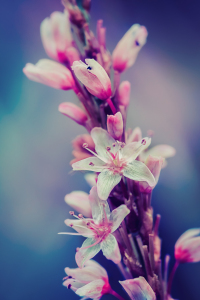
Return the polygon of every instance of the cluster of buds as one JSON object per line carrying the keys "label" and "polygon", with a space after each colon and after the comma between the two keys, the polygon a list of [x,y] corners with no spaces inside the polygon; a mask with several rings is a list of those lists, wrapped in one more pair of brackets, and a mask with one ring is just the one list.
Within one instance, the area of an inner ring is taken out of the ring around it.
{"label": "cluster of buds", "polygon": [[[74,159],[70,162],[74,171],[89,171],[85,178],[91,187],[90,194],[80,191],[74,191],[66,195],[65,200],[77,213],[70,211],[72,218],[65,220],[65,224],[77,232],[64,232],[60,234],[75,235],[80,235],[86,238],[81,247],[77,248],[75,259],[78,267],[74,269],[65,268],[66,275],[63,285],[85,299],[89,298],[99,300],[103,294],[112,294],[120,300],[124,299],[111,289],[106,270],[96,262],[91,260],[100,250],[107,259],[117,264],[125,279],[120,283],[131,299],[166,300],[172,299],[170,295],[173,276],[179,263],[200,261],[200,229],[193,229],[188,231],[180,237],[175,246],[175,253],[176,263],[168,280],[167,276],[162,276],[160,255],[161,251],[161,241],[158,234],[160,215],[153,221],[153,209],[151,205],[152,191],[158,182],[161,170],[166,166],[166,159],[175,155],[175,149],[168,145],[160,145],[150,148],[151,140],[151,133],[144,138],[139,127],[132,130],[126,130],[126,121],[131,89],[128,81],[120,82],[120,74],[135,63],[137,57],[147,38],[147,31],[145,27],[135,23],[125,34],[116,46],[111,56],[106,47],[106,30],[101,19],[97,23],[97,37],[89,28],[89,21],[90,0],[81,0],[77,5],[76,0],[63,0],[64,12],[55,12],[41,23],[41,36],[44,48],[48,56],[52,59],[42,59],[34,65],[29,62],[23,70],[26,76],[32,80],[59,89],[67,90],[72,89],[80,101],[80,106],[67,102],[61,103],[58,108],[61,113],[85,128],[89,132],[75,138],[73,142],[73,151]],[[166,275],[169,260],[167,255],[164,272]],[[113,86],[110,75],[112,68],[114,72]],[[82,49],[78,48],[76,41],[82,44]]]}

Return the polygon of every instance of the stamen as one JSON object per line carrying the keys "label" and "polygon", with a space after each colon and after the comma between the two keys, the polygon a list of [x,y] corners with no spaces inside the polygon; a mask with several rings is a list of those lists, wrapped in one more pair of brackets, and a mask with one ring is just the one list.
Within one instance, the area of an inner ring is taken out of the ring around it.
{"label": "stamen", "polygon": [[97,153],[93,152],[90,148],[89,150],[87,143],[84,143],[83,146],[84,148],[98,158],[106,163],[107,162],[104,158],[100,157]]}
{"label": "stamen", "polygon": [[90,162],[89,164],[90,166],[94,166],[94,163]]}
{"label": "stamen", "polygon": [[146,140],[144,139],[142,139],[141,143],[142,145],[146,145]]}
{"label": "stamen", "polygon": [[82,147],[85,148],[89,147],[88,146],[88,144],[87,143],[83,143]]}
{"label": "stamen", "polygon": [[78,218],[83,219],[84,218],[82,214],[80,214],[79,213]]}
{"label": "stamen", "polygon": [[[95,243],[89,246],[83,247],[81,247],[82,251],[84,249],[86,249],[90,248],[96,245],[101,241],[103,237],[101,237],[97,239]],[[80,249],[81,248],[79,248],[79,249]]]}
{"label": "stamen", "polygon": [[73,216],[74,216],[75,212],[74,214],[74,211],[69,211],[69,214]]}
{"label": "stamen", "polygon": [[111,150],[111,147],[108,147],[106,148],[108,152],[109,151]]}
{"label": "stamen", "polygon": [[66,287],[69,289],[70,289],[72,285],[70,284]]}
{"label": "stamen", "polygon": [[91,70],[93,69],[89,66],[88,65],[87,70]]}

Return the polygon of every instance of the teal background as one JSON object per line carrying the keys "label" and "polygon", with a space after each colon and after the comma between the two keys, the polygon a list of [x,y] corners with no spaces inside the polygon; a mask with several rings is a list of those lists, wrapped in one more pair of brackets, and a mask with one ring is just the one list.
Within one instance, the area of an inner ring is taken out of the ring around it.
{"label": "teal background", "polygon": [[[65,195],[73,190],[90,190],[81,173],[70,174],[71,140],[85,130],[58,113],[57,106],[64,101],[78,103],[72,92],[59,91],[28,80],[21,71],[27,62],[36,63],[39,59],[47,57],[41,43],[39,31],[41,21],[53,11],[64,9],[58,0],[19,0],[11,1],[1,0],[0,20],[0,34],[1,38],[0,59],[0,162],[1,169],[0,178],[0,221],[1,251],[0,259],[1,271],[1,281],[0,300],[79,299],[76,295],[62,286],[62,279],[65,275],[63,270],[66,266],[75,267],[74,255],[76,247],[81,245],[83,238],[56,235],[58,232],[67,230],[63,220],[69,217],[68,208],[63,199]],[[200,179],[199,130],[200,120],[199,116],[200,106],[199,98],[200,92],[200,36],[199,1],[132,0],[93,0],[91,26],[95,32],[95,20],[102,18],[107,29],[107,45],[111,52],[118,41],[134,22],[146,26],[149,33],[148,42],[142,50],[135,65],[121,77],[130,81],[132,85],[131,102],[127,126],[133,128],[140,125],[145,136],[148,129],[155,130],[153,145],[164,143],[174,146],[177,151],[176,157],[168,160],[169,164],[162,172],[159,182],[153,193],[154,212],[162,215],[160,233],[162,240],[162,257],[169,253],[172,257],[170,268],[173,264],[173,247],[178,237],[189,228],[200,227],[200,206],[199,185]],[[200,263],[181,265],[176,274],[172,292],[174,298],[182,300],[200,300],[199,278],[200,274]],[[108,269],[113,287],[121,293],[121,288],[116,282],[121,278],[115,266],[110,261],[106,261],[101,254],[96,257]],[[105,299],[114,299],[113,296],[105,296]]]}

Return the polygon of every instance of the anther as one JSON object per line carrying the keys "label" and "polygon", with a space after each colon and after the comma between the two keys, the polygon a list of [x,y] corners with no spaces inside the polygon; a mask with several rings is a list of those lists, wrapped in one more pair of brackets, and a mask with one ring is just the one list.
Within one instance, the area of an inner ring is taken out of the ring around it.
{"label": "anther", "polygon": [[109,151],[111,150],[111,147],[108,147],[106,148],[108,152]]}
{"label": "anther", "polygon": [[112,146],[115,147],[116,145],[116,143],[113,143]]}
{"label": "anther", "polygon": [[89,164],[90,166],[94,166],[94,163],[90,162]]}
{"label": "anther", "polygon": [[89,147],[88,146],[88,144],[87,143],[83,143],[82,147],[85,148]]}
{"label": "anther", "polygon": [[136,40],[135,42],[136,46],[140,46],[139,42]]}
{"label": "anther", "polygon": [[72,285],[70,283],[67,288],[70,289]]}
{"label": "anther", "polygon": [[91,70],[93,69],[89,66],[88,65],[87,70]]}
{"label": "anther", "polygon": [[146,145],[146,140],[144,138],[141,142],[141,144]]}
{"label": "anther", "polygon": [[78,218],[82,219],[83,217],[83,215],[82,214],[78,214]]}
{"label": "anther", "polygon": [[76,251],[77,253],[80,249],[78,246],[76,249]]}
{"label": "anther", "polygon": [[70,225],[69,223],[69,227],[73,227],[73,226],[72,222]]}
{"label": "anther", "polygon": [[86,225],[89,226],[90,224],[90,222],[87,222]]}
{"label": "anther", "polygon": [[69,211],[69,212],[70,215],[74,215],[75,214],[74,211]]}

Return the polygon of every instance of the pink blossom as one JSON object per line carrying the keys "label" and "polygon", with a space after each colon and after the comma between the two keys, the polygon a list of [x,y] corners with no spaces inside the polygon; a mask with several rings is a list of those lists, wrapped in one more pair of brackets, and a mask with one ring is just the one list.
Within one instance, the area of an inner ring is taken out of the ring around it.
{"label": "pink blossom", "polygon": [[65,202],[69,205],[75,210],[79,213],[82,214],[87,217],[90,218],[92,217],[92,213],[90,204],[89,199],[89,195],[86,193],[82,191],[73,191],[65,196]]}
{"label": "pink blossom", "polygon": [[91,135],[93,140],[95,144],[95,149],[97,153],[95,153],[85,146],[85,148],[89,151],[94,154],[94,157],[90,157],[79,161],[73,164],[72,163],[73,170],[85,170],[97,172],[100,172],[97,183],[97,188],[99,197],[103,200],[106,200],[112,190],[120,181],[123,176],[127,177],[133,180],[140,181],[145,181],[151,186],[155,186],[155,181],[154,177],[150,171],[145,164],[137,160],[136,159],[142,151],[148,147],[152,139],[148,138],[145,138],[138,142],[134,142],[127,145],[115,140],[108,132],[101,128],[92,128]]}
{"label": "pink blossom", "polygon": [[129,81],[122,81],[120,85],[118,91],[118,104],[126,107],[129,105],[130,99],[130,94],[131,86]]}
{"label": "pink blossom", "polygon": [[103,267],[93,260],[90,260],[85,263],[85,267],[81,269],[79,268],[71,269],[67,267],[65,271],[68,276],[63,279],[67,279],[63,282],[63,285],[72,290],[78,295],[82,297],[84,297],[84,299],[89,298],[96,300],[99,300],[104,294],[108,294],[110,292],[111,288],[109,283],[108,276],[106,271]]}
{"label": "pink blossom", "polygon": [[145,27],[138,24],[134,24],[126,33],[118,43],[113,52],[112,59],[113,57],[113,66],[114,70],[121,72],[125,71],[126,69],[130,67],[134,64],[136,59],[139,52],[146,42],[147,35],[148,35],[147,31]]}
{"label": "pink blossom", "polygon": [[87,59],[85,60],[86,64],[81,61],[74,61],[72,68],[76,76],[85,86],[90,93],[95,96],[102,100],[106,100],[106,99],[110,98],[111,94],[112,94],[111,87],[111,81],[103,67],[96,61],[93,59]]}
{"label": "pink blossom", "polygon": [[156,300],[156,296],[150,285],[149,285],[145,279],[145,278],[140,276],[139,278],[131,279],[123,281],[119,281],[120,283],[126,291],[131,299],[134,300]]}
{"label": "pink blossom", "polygon": [[61,103],[58,108],[59,112],[73,120],[77,123],[83,126],[85,126],[88,119],[88,118],[85,112],[80,108],[76,105],[72,103],[68,102],[63,102],[65,103]]}
{"label": "pink blossom", "polygon": [[57,89],[69,90],[74,88],[74,80],[72,76],[70,71],[67,68],[60,64],[56,62],[52,61],[48,59],[41,59],[34,65],[30,63],[27,63],[23,70],[23,71],[27,77],[31,80],[44,84]]}
{"label": "pink blossom", "polygon": [[115,209],[111,213],[107,201],[100,200],[97,194],[97,188],[93,187],[90,192],[89,198],[90,204],[92,211],[92,219],[86,219],[81,216],[80,215],[78,220],[67,219],[65,222],[67,226],[69,226],[76,230],[79,233],[62,233],[64,234],[81,235],[88,238],[84,242],[81,248],[79,248],[76,254],[75,258],[78,266],[82,268],[88,260],[92,258],[101,250],[107,259],[111,259],[114,263],[118,264],[121,260],[121,256],[118,244],[115,237],[112,233],[117,229],[123,220],[130,212],[126,205],[122,205]]}
{"label": "pink blossom", "polygon": [[42,42],[47,55],[55,60],[62,62],[66,62],[68,58],[71,63],[75,60],[80,58],[77,50],[73,46],[73,42],[70,25],[68,13],[66,9],[63,13],[57,11],[52,13],[49,18],[44,19],[41,25],[40,29]]}
{"label": "pink blossom", "polygon": [[200,228],[196,228],[194,229],[190,229],[185,232],[180,236],[175,245],[175,257],[178,262],[182,263],[195,262],[199,262],[200,260]]}
{"label": "pink blossom", "polygon": [[123,121],[122,116],[120,112],[118,112],[114,115],[108,115],[107,118],[107,126],[108,132],[113,138],[119,140],[123,133]]}

